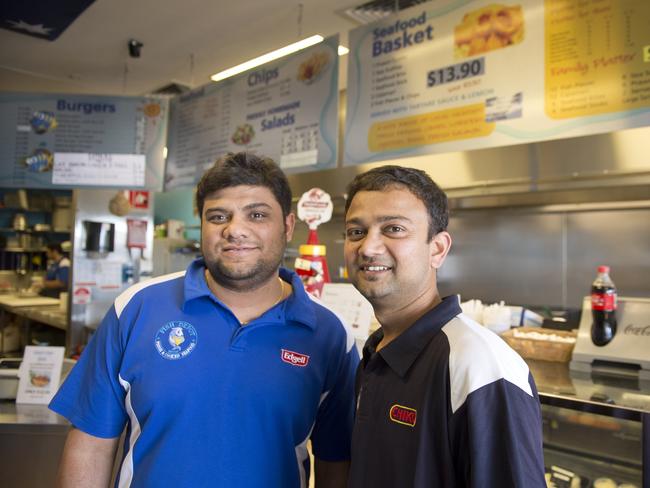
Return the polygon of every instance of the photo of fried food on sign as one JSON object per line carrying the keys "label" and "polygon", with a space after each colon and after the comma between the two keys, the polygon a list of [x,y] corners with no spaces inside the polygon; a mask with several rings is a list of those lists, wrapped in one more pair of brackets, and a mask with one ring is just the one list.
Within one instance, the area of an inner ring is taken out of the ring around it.
{"label": "photo of fried food on sign", "polygon": [[524,37],[524,16],[520,5],[507,6],[500,4],[492,4],[465,14],[460,24],[454,28],[455,46],[455,58],[465,58],[520,43]]}
{"label": "photo of fried food on sign", "polygon": [[328,52],[315,52],[307,60],[301,63],[298,69],[297,80],[301,81],[306,84],[310,84],[319,79],[321,75],[325,72],[329,65],[330,58]]}

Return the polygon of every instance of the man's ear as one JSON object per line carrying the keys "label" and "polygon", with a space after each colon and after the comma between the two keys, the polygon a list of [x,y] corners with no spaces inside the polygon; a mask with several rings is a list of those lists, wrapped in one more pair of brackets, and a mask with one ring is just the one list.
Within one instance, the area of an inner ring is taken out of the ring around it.
{"label": "man's ear", "polygon": [[295,216],[293,213],[289,213],[285,218],[285,234],[287,242],[291,241],[293,234],[295,226]]}
{"label": "man's ear", "polygon": [[445,231],[441,231],[434,236],[431,241],[431,256],[430,263],[431,267],[437,269],[441,267],[452,245],[452,240],[450,234]]}

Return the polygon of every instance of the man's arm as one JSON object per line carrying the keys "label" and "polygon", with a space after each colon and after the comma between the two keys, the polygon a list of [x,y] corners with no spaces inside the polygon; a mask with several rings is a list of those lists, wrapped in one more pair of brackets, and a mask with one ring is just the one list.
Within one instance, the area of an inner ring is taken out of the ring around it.
{"label": "man's arm", "polygon": [[329,462],[320,460],[315,457],[315,464],[314,468],[315,472],[315,488],[345,488],[347,485],[350,462],[348,461],[336,462]]}
{"label": "man's arm", "polygon": [[64,448],[57,478],[57,488],[93,488],[108,487],[110,482],[116,449],[119,437],[107,439],[96,437],[85,433],[80,430],[73,428],[68,435]]}

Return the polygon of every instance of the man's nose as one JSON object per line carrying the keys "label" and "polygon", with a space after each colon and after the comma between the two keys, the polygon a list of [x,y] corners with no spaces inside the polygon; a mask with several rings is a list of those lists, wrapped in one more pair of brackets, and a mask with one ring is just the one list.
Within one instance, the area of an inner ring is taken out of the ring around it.
{"label": "man's nose", "polygon": [[243,217],[234,215],[224,227],[223,232],[224,237],[231,240],[235,240],[247,237],[248,235],[248,229],[246,221]]}
{"label": "man's nose", "polygon": [[359,253],[361,256],[370,258],[379,255],[383,254],[385,251],[385,246],[381,235],[377,232],[368,232],[361,242],[359,249]]}

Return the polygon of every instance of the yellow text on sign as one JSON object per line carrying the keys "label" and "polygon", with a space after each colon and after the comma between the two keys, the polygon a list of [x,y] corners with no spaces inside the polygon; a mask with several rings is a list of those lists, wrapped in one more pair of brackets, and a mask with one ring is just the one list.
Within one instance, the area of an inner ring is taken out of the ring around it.
{"label": "yellow text on sign", "polygon": [[650,0],[544,0],[545,75],[545,112],[552,119],[565,119],[647,108],[650,102],[650,70],[647,65],[650,61],[650,48],[647,44],[648,20],[650,16]]}
{"label": "yellow text on sign", "polygon": [[494,129],[494,123],[485,122],[485,107],[483,103],[472,105],[374,123],[370,128],[368,136],[368,149],[373,152],[386,151],[458,140],[489,136]]}

